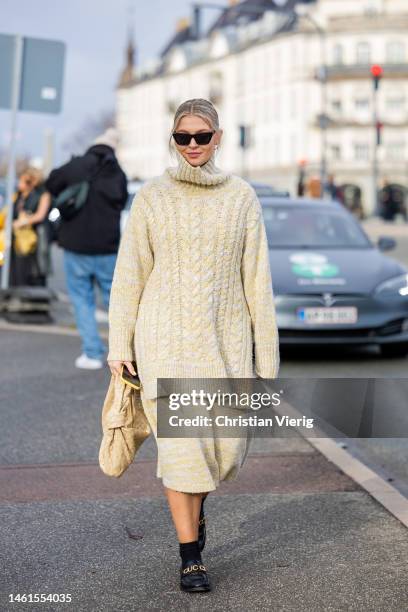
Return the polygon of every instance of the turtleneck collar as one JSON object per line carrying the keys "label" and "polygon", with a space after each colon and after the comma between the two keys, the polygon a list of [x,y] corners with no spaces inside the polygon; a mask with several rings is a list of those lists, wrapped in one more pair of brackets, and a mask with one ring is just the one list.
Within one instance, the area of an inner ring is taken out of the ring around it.
{"label": "turtleneck collar", "polygon": [[230,174],[222,171],[215,164],[215,154],[214,152],[207,162],[200,166],[193,166],[175,149],[178,162],[178,165],[174,167],[167,167],[166,172],[174,179],[200,185],[214,185],[221,184],[229,178]]}

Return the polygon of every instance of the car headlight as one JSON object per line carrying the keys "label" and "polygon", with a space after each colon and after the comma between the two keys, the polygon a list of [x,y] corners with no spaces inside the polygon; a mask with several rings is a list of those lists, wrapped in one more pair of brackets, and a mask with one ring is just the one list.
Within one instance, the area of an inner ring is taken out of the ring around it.
{"label": "car headlight", "polygon": [[408,296],[408,274],[402,274],[382,282],[375,288],[375,294],[391,294],[395,295],[397,293],[402,296]]}

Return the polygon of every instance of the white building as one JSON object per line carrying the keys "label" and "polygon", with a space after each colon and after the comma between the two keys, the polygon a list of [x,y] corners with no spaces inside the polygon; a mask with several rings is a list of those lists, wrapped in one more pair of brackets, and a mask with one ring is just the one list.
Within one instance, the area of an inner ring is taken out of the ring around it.
{"label": "white building", "polygon": [[[252,0],[231,2],[207,32],[195,37],[195,28],[184,20],[160,57],[144,67],[132,68],[132,49],[128,49],[128,62],[117,91],[117,125],[122,137],[119,157],[128,175],[147,178],[161,173],[172,160],[167,147],[174,112],[179,103],[189,98],[204,97],[211,99],[217,108],[224,133],[217,164],[224,168],[296,193],[299,163],[305,159],[308,174],[318,175],[324,150],[327,173],[333,173],[337,183],[355,185],[362,190],[363,204],[369,213],[373,208],[373,159],[376,138],[373,84],[370,68],[374,64],[382,65],[383,73],[377,96],[377,115],[382,124],[382,143],[378,149],[379,181],[386,177],[389,182],[408,185],[407,141],[408,129],[408,0]],[[250,127],[252,145],[243,153],[239,145],[239,125]],[[322,63],[327,65],[326,87],[319,80]],[[323,133],[318,120],[322,113],[327,116],[327,128]],[[254,5],[266,7],[263,13],[248,12]]]}

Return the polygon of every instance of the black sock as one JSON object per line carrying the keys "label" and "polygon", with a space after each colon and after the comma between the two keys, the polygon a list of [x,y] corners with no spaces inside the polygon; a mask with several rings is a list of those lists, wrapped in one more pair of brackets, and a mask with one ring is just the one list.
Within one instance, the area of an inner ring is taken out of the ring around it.
{"label": "black sock", "polygon": [[208,492],[207,495],[206,495],[202,498],[201,505],[200,513],[204,511],[204,503],[208,495]]}
{"label": "black sock", "polygon": [[198,544],[198,540],[186,543],[179,543],[179,549],[181,558],[183,563],[190,560],[197,560],[201,561],[201,555]]}

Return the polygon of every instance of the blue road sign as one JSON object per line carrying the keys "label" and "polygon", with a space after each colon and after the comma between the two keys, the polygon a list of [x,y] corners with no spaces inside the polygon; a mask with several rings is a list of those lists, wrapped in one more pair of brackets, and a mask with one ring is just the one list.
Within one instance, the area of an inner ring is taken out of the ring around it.
{"label": "blue road sign", "polygon": [[64,42],[25,38],[24,43],[20,100],[19,108],[23,111],[33,111],[47,113],[57,113],[61,112],[62,100],[63,72],[65,49]]}
{"label": "blue road sign", "polygon": [[12,87],[14,56],[15,52],[15,36],[11,35],[0,34],[0,108],[7,109],[11,108]]}
{"label": "blue road sign", "polygon": [[[61,112],[64,67],[65,57],[65,46],[64,42],[23,37],[22,71],[18,110],[23,111],[30,111],[55,114]],[[13,70],[15,47],[15,36],[0,34],[0,108],[11,108],[11,98]]]}

